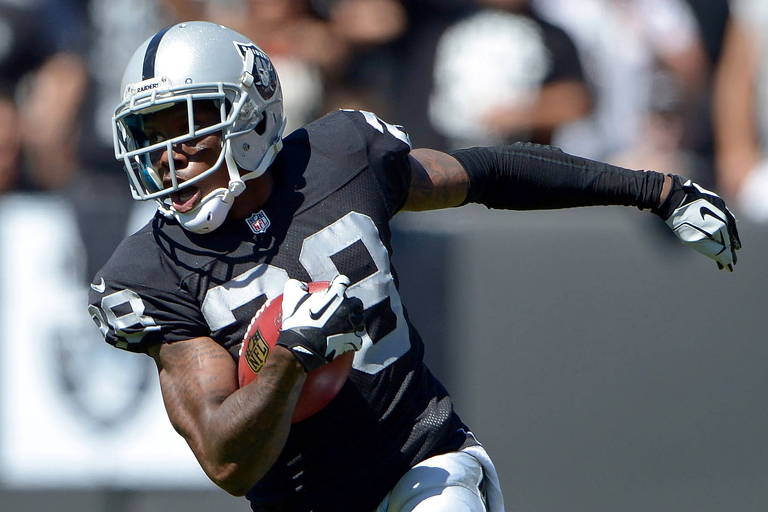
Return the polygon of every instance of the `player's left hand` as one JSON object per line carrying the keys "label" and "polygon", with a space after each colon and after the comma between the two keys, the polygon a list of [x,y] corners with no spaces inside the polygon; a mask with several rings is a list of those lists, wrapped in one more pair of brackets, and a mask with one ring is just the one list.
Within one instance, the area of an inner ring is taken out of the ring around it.
{"label": "player's left hand", "polygon": [[319,368],[345,352],[359,350],[362,345],[362,337],[364,329],[363,303],[358,297],[347,297],[346,292],[350,282],[346,276],[341,275],[334,278],[327,289],[310,293],[307,284],[290,278],[285,284],[282,302],[282,327],[277,343],[291,351],[298,361],[309,371]]}
{"label": "player's left hand", "polygon": [[713,192],[706,190],[690,180],[683,181],[680,176],[670,175],[672,179],[672,188],[666,200],[654,212],[662,218],[682,242],[715,261],[719,269],[732,270],[737,261],[736,251],[742,248],[735,219],[722,198]]}

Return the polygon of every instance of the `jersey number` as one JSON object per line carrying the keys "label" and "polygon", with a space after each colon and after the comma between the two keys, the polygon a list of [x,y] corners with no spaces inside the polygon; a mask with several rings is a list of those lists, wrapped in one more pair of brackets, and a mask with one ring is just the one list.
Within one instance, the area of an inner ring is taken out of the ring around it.
{"label": "jersey number", "polygon": [[[385,325],[377,328],[376,333],[369,333],[364,336],[362,349],[355,354],[353,367],[370,374],[375,374],[393,362],[410,348],[407,325],[404,320],[401,301],[393,279],[387,250],[380,238],[378,230],[370,217],[356,212],[350,212],[342,218],[304,240],[299,260],[314,281],[328,281],[341,272],[331,257],[358,242],[363,244],[373,261],[376,270],[352,284],[348,290],[348,295],[360,298],[369,313],[375,309]],[[382,311],[378,306],[389,301],[389,311]]]}
{"label": "jersey number", "polygon": [[[380,238],[377,227],[371,218],[361,213],[352,212],[304,240],[299,257],[299,261],[313,281],[328,281],[344,270],[337,267],[334,257],[346,250],[362,243],[376,268],[367,275],[359,278],[348,288],[348,295],[359,297],[365,306],[368,318],[375,314],[377,320],[370,322],[377,327],[364,336],[362,349],[355,354],[353,368],[371,374],[377,373],[392,363],[410,348],[408,329],[404,319],[400,297],[394,283],[387,251]],[[266,264],[260,264],[226,283],[208,290],[201,309],[212,332],[237,322],[233,312],[241,306],[263,297],[268,300],[281,294],[288,275],[285,270]]]}
{"label": "jersey number", "polygon": [[147,333],[160,330],[160,326],[149,316],[144,314],[145,306],[139,295],[134,290],[124,289],[103,297],[100,304],[101,308],[91,305],[88,309],[92,318],[105,338],[110,326],[116,335],[126,341],[118,341],[116,345],[120,348],[127,348],[128,344],[138,344]]}

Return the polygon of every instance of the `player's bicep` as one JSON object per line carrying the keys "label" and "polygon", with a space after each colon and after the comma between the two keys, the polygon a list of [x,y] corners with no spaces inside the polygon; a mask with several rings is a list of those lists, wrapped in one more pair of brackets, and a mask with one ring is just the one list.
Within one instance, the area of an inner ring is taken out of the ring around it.
{"label": "player's bicep", "polygon": [[465,170],[455,158],[445,153],[435,150],[420,148],[411,151],[409,157],[411,161],[411,179],[408,192],[408,196],[401,210],[416,211],[438,209],[459,206],[466,199],[469,183],[469,178]]}
{"label": "player's bicep", "polygon": [[202,337],[189,340],[158,345],[151,348],[150,354],[155,360],[158,368],[162,395],[166,410],[173,426],[188,442],[197,455],[202,443],[202,437],[207,418],[222,404],[227,397],[237,390],[236,364],[228,351],[209,337]]}

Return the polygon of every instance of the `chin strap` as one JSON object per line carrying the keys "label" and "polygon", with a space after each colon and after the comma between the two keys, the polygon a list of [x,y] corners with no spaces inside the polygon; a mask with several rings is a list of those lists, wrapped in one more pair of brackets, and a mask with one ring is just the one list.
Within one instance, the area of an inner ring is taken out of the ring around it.
{"label": "chin strap", "polygon": [[224,156],[229,178],[228,188],[226,190],[221,200],[228,204],[233,203],[235,198],[239,196],[245,190],[246,186],[244,182],[244,178],[240,176],[239,168],[235,162],[231,148],[231,139],[227,139],[222,150],[225,152]]}

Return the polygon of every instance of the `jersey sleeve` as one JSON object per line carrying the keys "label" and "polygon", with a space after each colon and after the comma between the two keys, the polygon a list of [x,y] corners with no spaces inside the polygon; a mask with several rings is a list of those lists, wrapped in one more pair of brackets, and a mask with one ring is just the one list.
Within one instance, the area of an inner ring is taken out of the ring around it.
{"label": "jersey sleeve", "polygon": [[407,199],[411,176],[411,170],[408,156],[411,150],[411,140],[402,126],[389,124],[370,112],[353,110],[341,111],[346,114],[364,140],[369,168],[374,174],[387,207],[390,217],[399,211]]}
{"label": "jersey sleeve", "polygon": [[117,250],[111,259],[99,273],[90,285],[88,312],[107,342],[115,347],[134,352],[145,352],[153,345],[211,335],[194,297],[183,289],[173,273],[165,271],[157,264],[157,259],[131,250],[133,245],[124,243]]}

